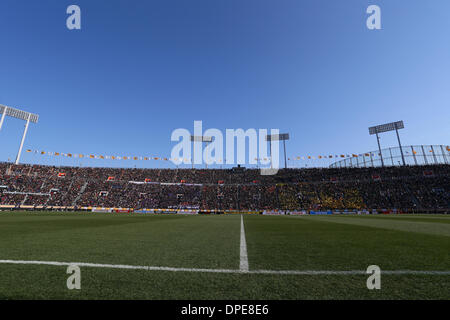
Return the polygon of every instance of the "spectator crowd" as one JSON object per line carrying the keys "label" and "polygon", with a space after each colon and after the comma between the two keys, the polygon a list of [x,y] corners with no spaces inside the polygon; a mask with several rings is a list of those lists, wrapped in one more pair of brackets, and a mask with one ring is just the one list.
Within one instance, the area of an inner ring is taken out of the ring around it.
{"label": "spectator crowd", "polygon": [[136,208],[186,208],[228,210],[319,210],[342,209],[450,209],[450,165],[413,166],[376,168],[334,168],[282,169],[275,175],[260,175],[260,170],[243,168],[225,169],[135,169],[64,167],[58,167],[38,165],[14,165],[10,163],[0,163],[0,205],[86,206]]}

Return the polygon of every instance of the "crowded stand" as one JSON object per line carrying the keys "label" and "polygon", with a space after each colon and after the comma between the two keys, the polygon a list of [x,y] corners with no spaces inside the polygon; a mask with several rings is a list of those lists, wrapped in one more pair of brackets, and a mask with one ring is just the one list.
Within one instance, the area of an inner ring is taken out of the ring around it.
{"label": "crowded stand", "polygon": [[260,175],[259,169],[248,169],[241,167],[230,169],[151,169],[60,167],[37,165],[16,165],[9,163],[0,163],[0,206],[15,207],[30,206],[42,208],[61,207],[109,207],[143,209],[242,210],[246,211],[269,210],[297,211],[302,210],[358,210],[391,209],[402,211],[424,211],[431,210],[447,212],[450,207],[450,165],[409,166],[365,168],[334,168],[280,169],[276,175]]}

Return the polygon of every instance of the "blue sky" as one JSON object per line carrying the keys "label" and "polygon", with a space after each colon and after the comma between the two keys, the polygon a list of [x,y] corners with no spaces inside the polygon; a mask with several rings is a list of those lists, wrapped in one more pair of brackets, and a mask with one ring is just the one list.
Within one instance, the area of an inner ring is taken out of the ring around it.
{"label": "blue sky", "polygon": [[[287,146],[289,156],[360,153],[377,149],[376,139],[368,134],[368,126],[404,119],[406,128],[400,133],[404,144],[449,144],[450,94],[450,2],[446,0],[389,0],[232,0],[72,1],[56,0],[36,1],[2,0],[0,4],[0,103],[40,114],[40,123],[31,126],[23,149],[103,155],[169,156],[174,143],[170,141],[171,132],[178,127],[193,130],[193,120],[202,120],[204,128],[244,128],[277,128],[292,134]],[[0,162],[15,158],[23,129],[23,122],[8,118],[0,134]],[[86,160],[81,165],[138,167],[171,166],[162,162]],[[72,4],[80,5],[82,13],[82,30],[71,31],[66,28],[66,8]],[[382,12],[382,31],[366,29],[366,8],[372,4],[380,5]],[[81,161],[23,153],[23,162],[78,165]],[[396,134],[384,134],[381,140],[382,146],[396,146]]]}

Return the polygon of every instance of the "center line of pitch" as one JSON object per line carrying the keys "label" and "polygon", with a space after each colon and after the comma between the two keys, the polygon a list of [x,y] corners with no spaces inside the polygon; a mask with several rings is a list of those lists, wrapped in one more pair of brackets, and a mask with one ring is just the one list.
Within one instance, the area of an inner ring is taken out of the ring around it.
{"label": "center line of pitch", "polygon": [[243,220],[243,216],[241,213],[241,225],[240,244],[240,271],[243,272],[248,272],[249,270],[246,241],[244,224]]}

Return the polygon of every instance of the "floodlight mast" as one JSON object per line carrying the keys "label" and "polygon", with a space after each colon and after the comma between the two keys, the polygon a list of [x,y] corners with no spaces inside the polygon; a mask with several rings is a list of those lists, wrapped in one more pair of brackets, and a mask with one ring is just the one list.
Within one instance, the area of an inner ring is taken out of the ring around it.
{"label": "floodlight mast", "polygon": [[289,133],[283,133],[285,134],[280,134],[266,135],[266,141],[270,142],[269,143],[269,148],[271,163],[271,169],[272,167],[272,158],[271,141],[283,141],[284,151],[284,156],[285,168],[287,168],[286,148],[286,146],[285,141],[290,139]]}
{"label": "floodlight mast", "polygon": [[400,139],[398,131],[398,129],[400,129],[404,128],[403,123],[402,121],[401,128],[399,128],[399,125],[397,121],[395,124],[395,129],[398,141],[401,154],[403,166],[405,166],[406,165],[404,155],[402,148]]}
{"label": "floodlight mast", "polygon": [[0,129],[1,131],[4,121],[4,120],[6,116],[7,110],[9,108],[5,107],[3,108],[3,112],[0,122]]}
{"label": "floodlight mast", "polygon": [[378,144],[380,157],[382,165],[383,168],[384,166],[384,161],[382,155],[379,139],[379,135],[377,134],[381,133],[395,130],[396,132],[397,137],[401,154],[403,165],[404,167],[406,164],[401,144],[399,135],[398,130],[404,128],[404,122],[402,121],[396,121],[398,122],[393,122],[381,125],[370,127],[369,128],[369,134],[371,135],[375,134],[376,135]]}
{"label": "floodlight mast", "polygon": [[[212,137],[210,136],[199,136],[191,135],[190,140],[191,138],[191,142],[199,142],[203,143],[203,142],[207,143],[211,143],[212,141]],[[192,151],[192,170],[194,167],[194,156],[195,146],[193,146]],[[207,169],[207,162],[206,164],[205,163]]]}
{"label": "floodlight mast", "polygon": [[0,105],[0,112],[2,115],[0,121],[0,130],[1,130],[5,120],[6,116],[8,116],[22,120],[26,121],[24,132],[21,141],[17,156],[15,162],[16,165],[20,163],[20,159],[23,147],[27,133],[30,122],[37,123],[40,115],[30,113],[25,111],[10,107],[2,105]]}
{"label": "floodlight mast", "polygon": [[380,160],[381,158],[382,167],[384,167],[384,162],[381,149],[380,143],[380,139],[378,134],[378,130],[376,130],[376,134],[377,142],[379,150]]}
{"label": "floodlight mast", "polygon": [[30,116],[29,114],[27,121],[25,125],[25,127],[21,142],[18,153],[16,159],[15,164],[17,165],[19,164],[22,151],[22,150],[26,136],[28,129],[30,121]]}

